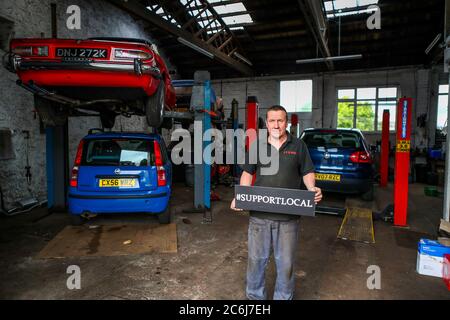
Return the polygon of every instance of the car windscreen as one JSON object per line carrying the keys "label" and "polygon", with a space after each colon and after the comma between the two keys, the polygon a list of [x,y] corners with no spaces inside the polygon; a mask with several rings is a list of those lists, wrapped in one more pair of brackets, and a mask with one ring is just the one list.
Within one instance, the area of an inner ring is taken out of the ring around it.
{"label": "car windscreen", "polygon": [[143,166],[154,165],[155,161],[153,142],[152,140],[140,139],[126,139],[120,138],[118,139],[89,139],[85,140],[82,160],[81,164],[87,166]]}
{"label": "car windscreen", "polygon": [[313,131],[309,132],[306,132],[302,138],[308,147],[318,148],[322,147],[327,148],[360,149],[361,145],[360,139],[358,133],[348,132],[342,132],[336,131],[330,132]]}

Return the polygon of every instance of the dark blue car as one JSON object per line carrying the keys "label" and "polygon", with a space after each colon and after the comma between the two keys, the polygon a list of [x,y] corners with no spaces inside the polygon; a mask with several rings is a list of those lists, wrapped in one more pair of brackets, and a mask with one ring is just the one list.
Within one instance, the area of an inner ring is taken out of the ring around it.
{"label": "dark blue car", "polygon": [[110,132],[104,133],[89,134],[82,139],[79,145],[71,175],[68,195],[69,211],[75,224],[81,223],[86,214],[130,213],[146,213],[158,215],[160,223],[170,223],[169,201],[171,194],[172,167],[163,140],[158,134]]}
{"label": "dark blue car", "polygon": [[316,170],[316,185],[325,191],[349,194],[362,194],[362,199],[368,201],[373,200],[373,159],[371,155],[369,146],[360,130],[356,129],[306,129],[302,134],[301,138],[307,145]]}

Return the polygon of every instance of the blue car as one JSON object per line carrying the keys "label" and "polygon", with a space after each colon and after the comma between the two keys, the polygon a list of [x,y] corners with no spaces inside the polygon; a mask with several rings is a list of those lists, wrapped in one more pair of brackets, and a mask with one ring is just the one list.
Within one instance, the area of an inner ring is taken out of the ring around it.
{"label": "blue car", "polygon": [[373,200],[373,178],[374,174],[373,161],[369,146],[365,140],[361,131],[357,129],[306,129],[302,134],[301,138],[307,145],[316,170],[316,185],[325,191],[349,194],[361,194],[362,199],[369,201]]}
{"label": "blue car", "polygon": [[160,223],[170,223],[170,216],[169,201],[171,193],[172,168],[163,139],[158,134],[111,132],[105,133],[90,133],[82,139],[78,147],[73,169],[71,175],[68,196],[69,211],[74,224],[81,224],[87,215],[98,214],[123,213],[147,213],[157,215]]}

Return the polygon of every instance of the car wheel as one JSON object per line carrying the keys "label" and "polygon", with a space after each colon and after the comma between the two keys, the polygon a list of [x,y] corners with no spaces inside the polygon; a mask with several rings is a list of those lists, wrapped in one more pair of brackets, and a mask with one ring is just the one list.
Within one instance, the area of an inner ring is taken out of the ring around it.
{"label": "car wheel", "polygon": [[165,102],[165,91],[164,82],[161,80],[157,90],[152,96],[146,98],[145,105],[145,111],[148,125],[155,128],[160,128],[163,122],[163,118]]}
{"label": "car wheel", "polygon": [[161,213],[158,215],[158,219],[160,224],[169,224],[171,221],[171,210],[169,206],[168,206],[165,211]]}
{"label": "car wheel", "polygon": [[102,123],[103,128],[110,129],[114,127],[116,115],[114,112],[101,112],[100,115],[101,125]]}
{"label": "car wheel", "polygon": [[87,221],[80,215],[71,214],[71,225],[74,226],[79,226],[85,223]]}
{"label": "car wheel", "polygon": [[369,190],[361,195],[361,199],[365,201],[373,201],[374,197],[374,189],[373,185],[371,185]]}
{"label": "car wheel", "polygon": [[67,108],[60,105],[54,102],[44,98],[38,95],[34,95],[34,104],[35,108],[38,113],[41,120],[45,127],[61,126],[65,124],[68,118],[69,113]]}

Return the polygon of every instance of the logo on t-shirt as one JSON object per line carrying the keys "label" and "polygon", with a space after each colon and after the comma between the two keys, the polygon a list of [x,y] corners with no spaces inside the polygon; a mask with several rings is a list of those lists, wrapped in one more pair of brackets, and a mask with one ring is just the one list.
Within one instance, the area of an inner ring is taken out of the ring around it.
{"label": "logo on t-shirt", "polygon": [[295,151],[284,151],[283,154],[288,155],[297,155],[297,152]]}

